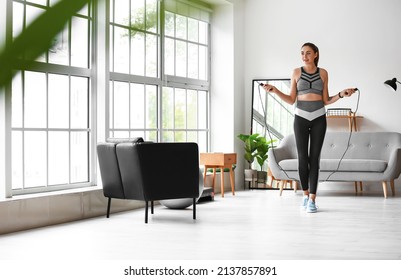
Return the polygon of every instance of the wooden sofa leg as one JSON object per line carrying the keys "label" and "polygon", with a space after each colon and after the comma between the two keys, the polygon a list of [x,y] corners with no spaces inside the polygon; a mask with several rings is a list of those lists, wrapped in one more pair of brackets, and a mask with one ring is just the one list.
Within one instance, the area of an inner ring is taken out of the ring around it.
{"label": "wooden sofa leg", "polygon": [[390,183],[392,194],[392,196],[395,196],[395,194],[394,181],[393,179]]}
{"label": "wooden sofa leg", "polygon": [[107,211],[106,217],[109,218],[111,203],[111,199],[109,196],[108,200]]}
{"label": "wooden sofa leg", "polygon": [[288,182],[284,180],[280,180],[280,184],[279,182],[280,186],[280,196],[282,196],[283,189],[284,187],[287,183]]}
{"label": "wooden sofa leg", "polygon": [[359,182],[360,186],[360,190],[362,193],[363,189],[363,186],[362,181]]}
{"label": "wooden sofa leg", "polygon": [[358,190],[358,182],[356,181],[354,183],[355,191],[357,194]]}
{"label": "wooden sofa leg", "polygon": [[385,181],[382,182],[383,189],[384,197],[387,198],[387,182]]}

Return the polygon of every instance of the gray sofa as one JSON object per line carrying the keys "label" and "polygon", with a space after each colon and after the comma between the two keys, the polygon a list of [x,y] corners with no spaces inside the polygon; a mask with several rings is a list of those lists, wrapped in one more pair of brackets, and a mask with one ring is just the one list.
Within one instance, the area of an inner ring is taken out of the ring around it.
{"label": "gray sofa", "polygon": [[[349,132],[327,132],[323,146],[321,155],[319,181],[347,181],[352,182],[375,181],[382,182],[384,197],[387,198],[387,184],[390,182],[392,193],[394,196],[394,180],[398,178],[401,172],[401,134],[393,132],[355,132],[351,134],[351,138]],[[285,181],[299,181],[297,154],[294,135],[289,135],[282,140],[277,148],[269,150],[268,157],[268,161],[269,167],[275,179]],[[343,155],[344,157],[339,166],[340,159]],[[346,153],[344,153],[349,143],[349,147]],[[281,184],[280,196],[282,189],[284,184]]]}

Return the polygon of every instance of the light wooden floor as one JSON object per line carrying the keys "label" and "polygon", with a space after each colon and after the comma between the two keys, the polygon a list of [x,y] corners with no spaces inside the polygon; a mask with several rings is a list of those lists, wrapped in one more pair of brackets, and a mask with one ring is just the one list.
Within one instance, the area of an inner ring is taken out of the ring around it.
{"label": "light wooden floor", "polygon": [[263,190],[237,191],[235,198],[228,192],[224,199],[217,195],[215,201],[198,203],[198,220],[192,221],[192,210],[171,210],[157,205],[155,209],[155,214],[150,216],[149,224],[144,223],[144,209],[112,214],[109,220],[103,217],[0,236],[0,260],[65,259],[118,260],[126,259],[169,260],[185,259],[190,260],[204,259],[245,260],[313,260],[317,259],[330,260],[401,260],[401,195],[384,199],[381,190],[355,195],[352,186],[347,191],[326,191],[320,187],[318,201],[319,213],[309,214],[300,210],[301,192],[284,191],[282,198],[276,190]]}

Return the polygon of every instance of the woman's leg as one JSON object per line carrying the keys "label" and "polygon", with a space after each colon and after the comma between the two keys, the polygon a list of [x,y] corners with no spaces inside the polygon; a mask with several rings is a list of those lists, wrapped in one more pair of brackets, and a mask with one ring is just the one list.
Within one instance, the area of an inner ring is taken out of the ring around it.
{"label": "woman's leg", "polygon": [[326,116],[324,115],[318,118],[317,118],[312,121],[312,125],[310,131],[310,140],[311,142],[310,147],[309,162],[310,166],[309,177],[311,199],[314,200],[316,195],[318,183],[319,176],[320,160],[320,156],[325,136],[327,125]]}
{"label": "woman's leg", "polygon": [[301,186],[303,190],[305,195],[309,195],[309,157],[308,153],[309,147],[309,121],[295,114],[294,125],[294,131],[297,149],[298,157],[298,169]]}

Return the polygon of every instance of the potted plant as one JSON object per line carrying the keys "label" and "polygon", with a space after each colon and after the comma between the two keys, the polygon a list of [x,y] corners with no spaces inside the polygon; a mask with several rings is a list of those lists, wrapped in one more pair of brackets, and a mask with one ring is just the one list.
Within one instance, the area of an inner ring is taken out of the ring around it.
{"label": "potted plant", "polygon": [[244,157],[245,159],[248,163],[248,168],[244,170],[245,177],[245,181],[249,181],[252,182],[256,180],[257,176],[257,170],[252,169],[252,163],[253,163],[256,156],[257,150],[257,143],[258,143],[256,139],[260,136],[257,133],[249,135],[245,134],[241,134],[237,136],[240,140],[244,142]]}
{"label": "potted plant", "polygon": [[265,137],[261,136],[260,136],[256,138],[257,145],[256,143],[256,154],[255,156],[260,167],[260,171],[257,172],[258,183],[265,183],[267,179],[267,171],[263,171],[263,168],[266,161],[268,157],[268,152],[270,148],[274,148],[272,144],[277,140],[273,139],[272,139],[268,141]]}

